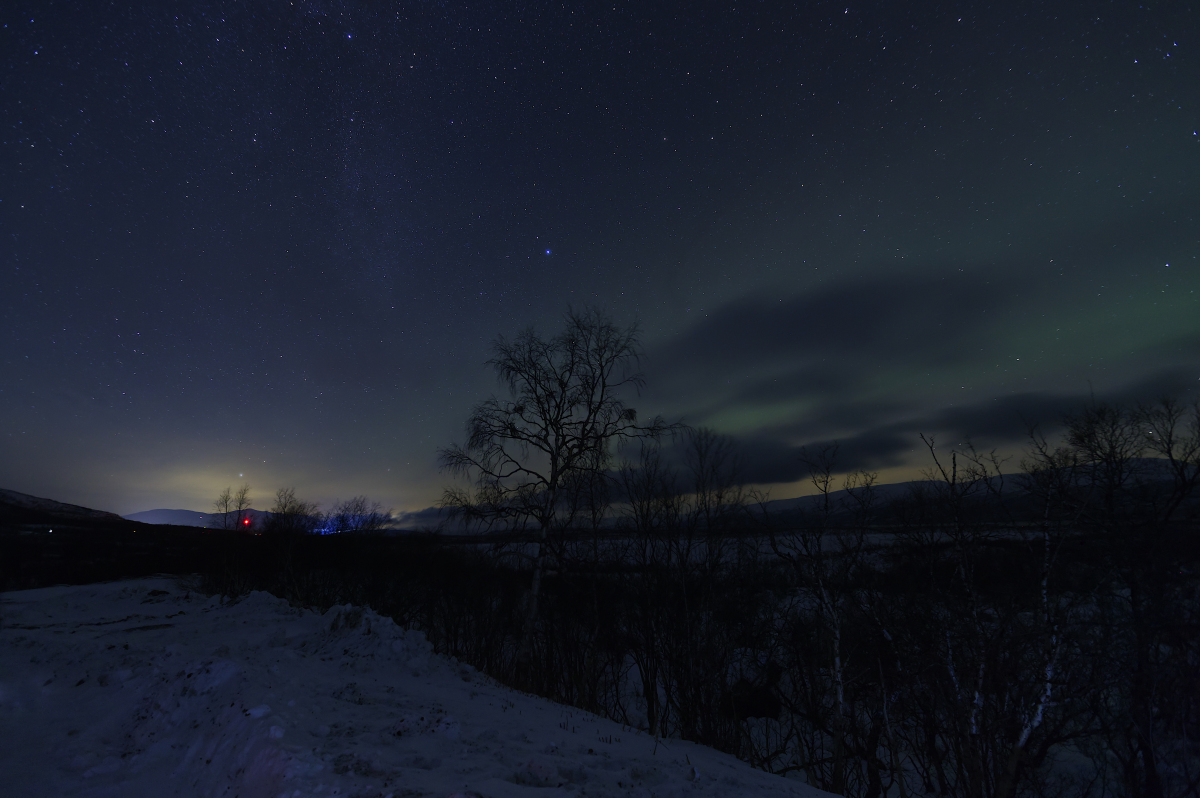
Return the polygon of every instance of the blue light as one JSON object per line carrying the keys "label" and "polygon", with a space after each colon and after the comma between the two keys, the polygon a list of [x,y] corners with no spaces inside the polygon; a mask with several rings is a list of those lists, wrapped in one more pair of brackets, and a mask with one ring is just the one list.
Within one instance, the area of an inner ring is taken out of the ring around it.
{"label": "blue light", "polygon": [[552,250],[548,249],[544,251],[546,255],[550,255]]}

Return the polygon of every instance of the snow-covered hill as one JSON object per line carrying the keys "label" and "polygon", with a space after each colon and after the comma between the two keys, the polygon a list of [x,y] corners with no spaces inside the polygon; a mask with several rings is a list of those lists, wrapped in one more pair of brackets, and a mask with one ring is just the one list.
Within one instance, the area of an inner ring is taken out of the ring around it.
{"label": "snow-covered hill", "polygon": [[432,654],[424,637],[360,607],[334,607],[323,615],[295,608],[268,594],[258,592],[232,604],[197,593],[173,580],[161,578],[0,594],[0,765],[6,796],[295,796],[576,796],[825,796],[800,782],[760,772],[732,757],[695,744],[655,739],[587,713],[503,688],[465,665]]}
{"label": "snow-covered hill", "polygon": [[43,516],[50,518],[59,518],[80,521],[100,521],[104,522],[121,521],[121,517],[116,514],[65,503],[0,488],[0,516],[5,516],[39,518]]}
{"label": "snow-covered hill", "polygon": [[137,512],[122,517],[127,520],[156,525],[178,525],[206,528],[209,514],[197,511],[177,509],[155,509]]}
{"label": "snow-covered hill", "polygon": [[[211,514],[188,510],[156,509],[154,510],[142,511],[123,516],[124,519],[141,523],[160,525],[176,525],[206,528],[215,515]],[[243,511],[244,516],[250,518],[253,525],[258,529],[269,513],[251,508]]]}

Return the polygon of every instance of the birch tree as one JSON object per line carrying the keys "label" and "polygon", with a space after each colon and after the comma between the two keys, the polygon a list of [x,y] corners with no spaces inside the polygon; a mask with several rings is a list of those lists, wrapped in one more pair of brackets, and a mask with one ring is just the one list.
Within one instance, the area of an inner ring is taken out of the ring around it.
{"label": "birch tree", "polygon": [[606,477],[611,470],[614,444],[624,439],[658,436],[671,428],[659,417],[642,425],[624,397],[639,392],[646,380],[638,369],[641,355],[638,326],[619,327],[600,310],[567,311],[563,331],[547,339],[531,327],[510,340],[499,336],[492,345],[493,357],[488,361],[507,397],[492,396],[475,407],[466,423],[467,441],[439,451],[442,469],[469,479],[469,486],[447,488],[441,504],[490,529],[528,530],[534,533],[533,571],[526,609],[525,627],[517,658],[519,670],[528,665],[548,544],[552,534],[570,527],[579,508],[577,485],[583,481]]}

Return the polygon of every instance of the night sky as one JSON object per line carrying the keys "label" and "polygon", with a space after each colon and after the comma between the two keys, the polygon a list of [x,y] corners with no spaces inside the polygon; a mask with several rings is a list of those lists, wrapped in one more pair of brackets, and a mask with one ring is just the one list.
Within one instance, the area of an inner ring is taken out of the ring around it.
{"label": "night sky", "polygon": [[460,440],[469,409],[497,388],[486,362],[491,340],[531,325],[552,334],[569,306],[598,305],[620,323],[641,322],[648,388],[633,406],[736,436],[746,454],[746,475],[782,498],[801,492],[799,446],[839,439],[844,467],[878,470],[882,482],[911,477],[924,464],[917,433],[1015,451],[1029,421],[1054,422],[1089,399],[1135,401],[1169,393],[1192,401],[1200,389],[1200,16],[1189,2],[903,3],[401,3],[329,2],[198,4],[4,3],[0,23],[0,487],[123,513],[162,507],[208,510],[221,487],[249,482],[254,506],[266,509],[279,486],[322,504],[362,493],[404,512],[431,506],[451,479],[437,470],[437,449]]}

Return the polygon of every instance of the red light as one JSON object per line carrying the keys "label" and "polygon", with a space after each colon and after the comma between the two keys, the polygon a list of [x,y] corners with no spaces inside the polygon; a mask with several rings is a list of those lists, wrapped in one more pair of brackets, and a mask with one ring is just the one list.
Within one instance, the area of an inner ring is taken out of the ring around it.
{"label": "red light", "polygon": [[250,518],[249,520],[248,518],[243,520],[244,525],[249,525],[250,523]]}

